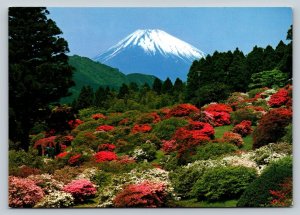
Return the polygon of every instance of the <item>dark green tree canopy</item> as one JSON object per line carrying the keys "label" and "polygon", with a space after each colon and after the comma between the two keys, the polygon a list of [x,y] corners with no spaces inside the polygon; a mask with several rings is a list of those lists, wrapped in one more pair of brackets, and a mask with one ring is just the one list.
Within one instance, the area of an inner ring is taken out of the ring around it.
{"label": "dark green tree canopy", "polygon": [[21,142],[23,149],[28,149],[28,137],[29,131],[35,121],[43,120],[43,114],[50,103],[57,101],[62,97],[67,96],[69,87],[74,85],[72,78],[72,69],[68,63],[68,56],[65,54],[69,51],[67,42],[59,36],[62,32],[51,19],[46,18],[49,13],[46,8],[38,7],[28,7],[24,8],[13,7],[9,9],[9,108],[9,137],[13,142]]}
{"label": "dark green tree canopy", "polygon": [[162,93],[166,93],[171,94],[173,90],[173,85],[170,79],[168,78],[163,82],[162,87]]}
{"label": "dark green tree canopy", "polygon": [[154,90],[157,94],[161,94],[162,88],[162,82],[159,78],[155,78],[155,79],[152,86],[153,92]]}

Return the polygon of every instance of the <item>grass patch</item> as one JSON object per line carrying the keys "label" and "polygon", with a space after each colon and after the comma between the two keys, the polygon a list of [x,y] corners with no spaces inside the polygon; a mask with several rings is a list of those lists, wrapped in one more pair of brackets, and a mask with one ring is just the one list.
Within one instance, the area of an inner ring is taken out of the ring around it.
{"label": "grass patch", "polygon": [[[253,142],[253,134],[252,136],[253,132],[252,134],[247,136],[243,138],[244,142],[244,144],[241,149],[245,150],[247,151],[252,150]],[[255,126],[252,126],[253,131],[255,130]]]}
{"label": "grass patch", "polygon": [[233,129],[233,125],[224,125],[226,126],[221,126],[213,128],[215,129],[215,138],[222,138],[225,131],[226,132],[231,131]]}
{"label": "grass patch", "polygon": [[187,200],[182,200],[174,202],[175,207],[193,208],[227,208],[236,207],[238,200],[228,200],[221,202],[213,202],[201,201],[197,201],[197,199],[191,199]]}

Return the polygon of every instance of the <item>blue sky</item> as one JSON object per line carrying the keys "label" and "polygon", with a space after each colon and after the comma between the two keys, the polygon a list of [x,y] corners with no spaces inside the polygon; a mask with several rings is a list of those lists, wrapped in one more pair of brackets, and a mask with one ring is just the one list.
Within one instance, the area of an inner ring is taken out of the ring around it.
{"label": "blue sky", "polygon": [[263,47],[269,45],[276,46],[280,40],[286,41],[286,33],[292,23],[292,10],[289,8],[258,8],[256,7],[248,8],[155,8],[49,8],[50,13],[49,17],[54,20],[63,32],[63,37],[69,42],[70,54],[76,54],[92,58],[104,51],[132,32],[138,29],[161,29],[174,36],[189,43],[208,54],[212,54],[215,50],[222,51],[234,50],[237,47],[246,54],[250,52],[255,45]]}

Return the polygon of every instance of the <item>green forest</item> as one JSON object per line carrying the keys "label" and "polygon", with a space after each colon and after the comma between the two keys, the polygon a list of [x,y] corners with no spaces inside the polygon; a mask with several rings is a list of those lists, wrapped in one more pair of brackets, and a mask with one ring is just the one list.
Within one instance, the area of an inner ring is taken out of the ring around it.
{"label": "green forest", "polygon": [[233,51],[215,52],[192,62],[185,81],[178,78],[174,81],[168,78],[163,81],[154,76],[137,73],[125,75],[122,71],[77,55],[69,56],[68,42],[63,38],[62,32],[55,22],[48,18],[49,12],[45,7],[26,8],[14,7],[9,10],[9,207],[16,208],[127,208],[234,207],[290,207],[293,203],[293,191],[292,170],[293,155],[292,121],[293,113],[292,90],[293,86],[292,53],[292,26],[287,30],[286,43],[279,41],[277,46],[255,47],[247,55],[237,48]]}

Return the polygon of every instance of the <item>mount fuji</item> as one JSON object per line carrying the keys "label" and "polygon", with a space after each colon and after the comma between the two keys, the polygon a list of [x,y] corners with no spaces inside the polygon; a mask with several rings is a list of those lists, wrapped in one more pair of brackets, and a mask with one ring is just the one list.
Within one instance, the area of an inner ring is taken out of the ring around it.
{"label": "mount fuji", "polygon": [[141,73],[153,75],[163,80],[164,80],[168,77],[174,80],[178,77],[184,80],[186,80],[189,69],[193,61],[205,57],[205,53],[185,42],[161,30],[155,29],[147,29],[145,30],[137,30],[123,39],[115,45],[110,48],[106,51],[100,54],[93,59],[94,60],[113,67],[117,68],[126,74],[135,73]]}

